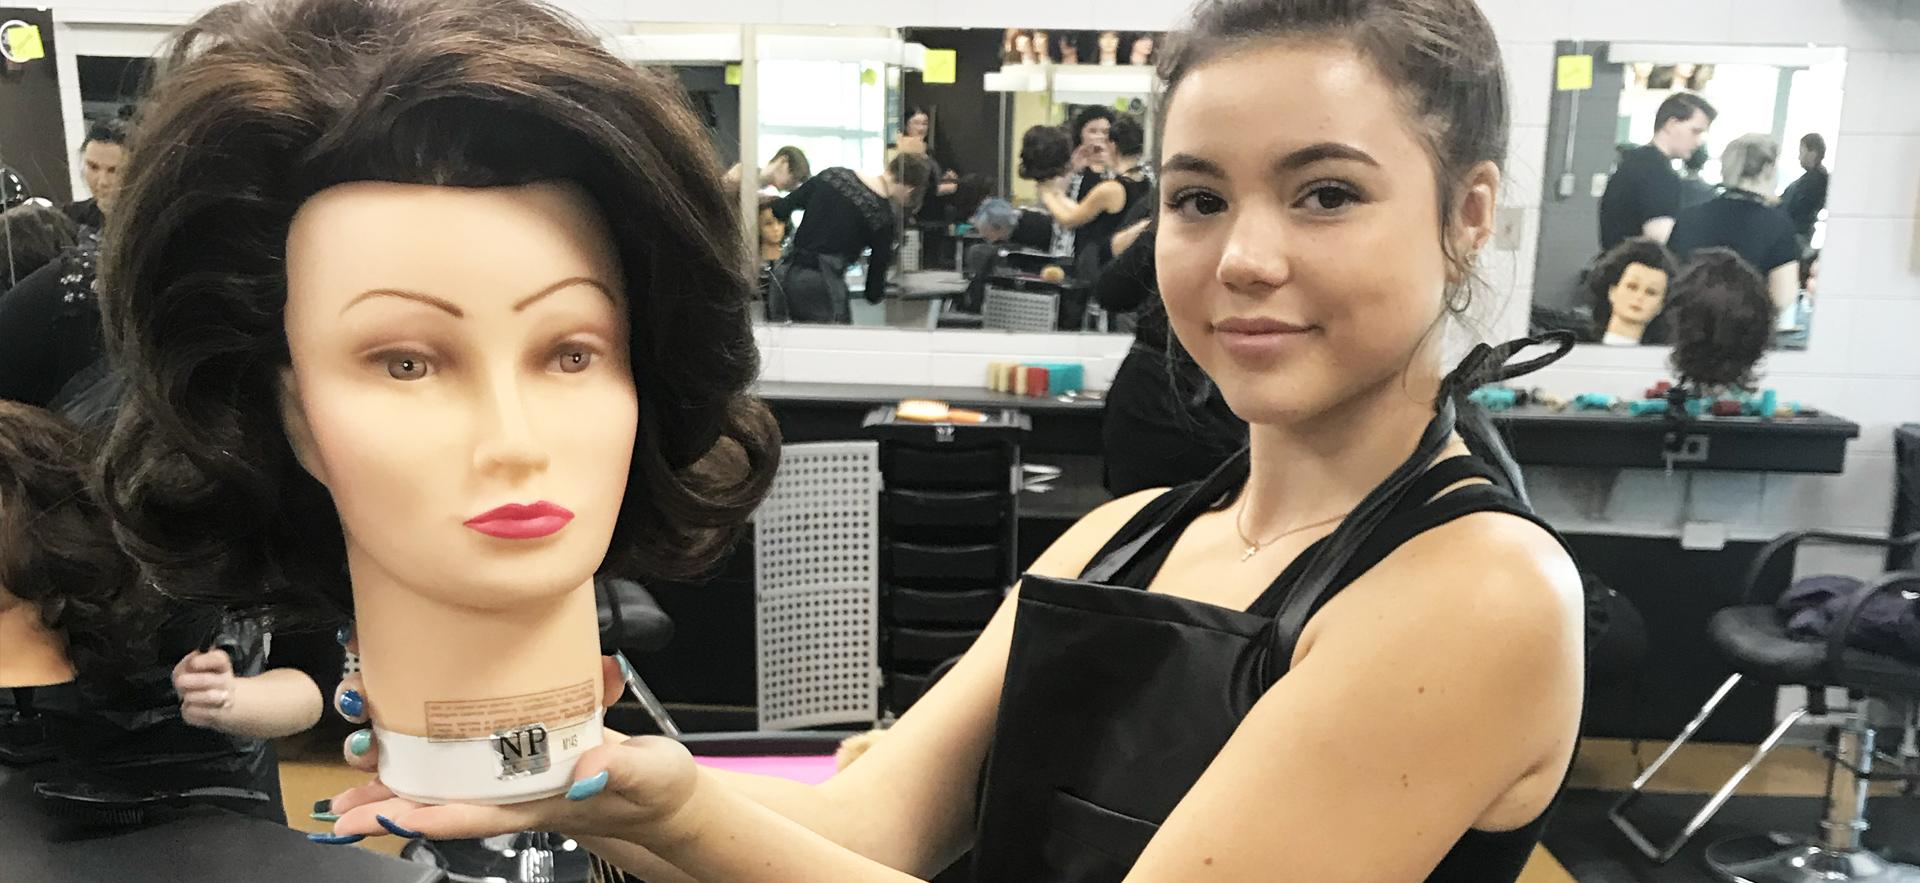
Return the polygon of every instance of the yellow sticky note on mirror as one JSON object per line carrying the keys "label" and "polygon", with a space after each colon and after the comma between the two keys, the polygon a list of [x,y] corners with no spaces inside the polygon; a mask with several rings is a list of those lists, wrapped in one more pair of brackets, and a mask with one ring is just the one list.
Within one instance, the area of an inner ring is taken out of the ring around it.
{"label": "yellow sticky note on mirror", "polygon": [[1557,58],[1557,91],[1578,91],[1592,89],[1594,77],[1594,59],[1592,55],[1564,55]]}
{"label": "yellow sticky note on mirror", "polygon": [[734,86],[738,86],[742,84],[742,67],[738,64],[727,64],[724,70],[724,81],[725,85]]}
{"label": "yellow sticky note on mirror", "polygon": [[45,53],[40,29],[33,25],[17,25],[5,31],[5,39],[8,57],[16,63],[21,63],[45,58]]}
{"label": "yellow sticky note on mirror", "polygon": [[949,49],[927,49],[925,56],[924,68],[922,72],[922,82],[929,84],[952,84],[956,82],[957,51]]}
{"label": "yellow sticky note on mirror", "polygon": [[863,69],[860,76],[860,82],[864,85],[876,85],[880,79],[877,71],[873,69]]}
{"label": "yellow sticky note on mirror", "polygon": [[1124,97],[1115,99],[1115,108],[1122,113],[1129,111],[1131,106],[1131,99]]}

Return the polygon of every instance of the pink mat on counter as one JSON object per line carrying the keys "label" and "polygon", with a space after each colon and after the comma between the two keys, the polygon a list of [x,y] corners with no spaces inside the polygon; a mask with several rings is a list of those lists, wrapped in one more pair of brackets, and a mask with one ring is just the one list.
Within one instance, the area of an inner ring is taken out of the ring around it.
{"label": "pink mat on counter", "polygon": [[715,757],[695,756],[696,763],[717,769],[783,778],[808,784],[818,784],[832,777],[837,770],[833,755],[809,756],[719,756]]}

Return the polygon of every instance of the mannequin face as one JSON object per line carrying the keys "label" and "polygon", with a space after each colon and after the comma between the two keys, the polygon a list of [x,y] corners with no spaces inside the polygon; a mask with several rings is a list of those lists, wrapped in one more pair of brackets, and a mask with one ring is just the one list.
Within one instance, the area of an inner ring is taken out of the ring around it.
{"label": "mannequin face", "polygon": [[1663,305],[1669,277],[1662,270],[1634,262],[1624,270],[1619,279],[1609,291],[1609,299],[1615,316],[1633,325],[1644,325],[1657,316]]}
{"label": "mannequin face", "polygon": [[1098,37],[1098,46],[1102,53],[1110,55],[1117,53],[1120,43],[1120,38],[1118,32],[1108,31],[1101,33]]}
{"label": "mannequin face", "polygon": [[1152,37],[1139,37],[1132,46],[1130,62],[1135,65],[1143,65],[1148,63],[1154,50],[1154,42]]}
{"label": "mannequin face", "polygon": [[779,247],[785,238],[785,226],[775,215],[771,209],[762,209],[759,213],[759,229],[760,241],[763,246]]}
{"label": "mannequin face", "polygon": [[[603,222],[584,193],[569,184],[474,189],[359,181],[324,190],[300,208],[288,236],[286,328],[292,363],[283,375],[282,407],[289,439],[303,466],[329,490],[341,517],[353,579],[396,584],[449,605],[492,611],[558,598],[587,583],[607,551],[628,476],[637,426],[637,397],[629,359],[628,311],[620,263]],[[544,504],[565,510],[548,516],[510,515],[514,522],[481,518],[503,506]],[[499,537],[504,526],[532,536]]]}

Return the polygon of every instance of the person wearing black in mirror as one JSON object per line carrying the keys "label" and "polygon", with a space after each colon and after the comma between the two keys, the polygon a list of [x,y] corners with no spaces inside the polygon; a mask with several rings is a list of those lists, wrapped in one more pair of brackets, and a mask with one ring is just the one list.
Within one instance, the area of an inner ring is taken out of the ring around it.
{"label": "person wearing black in mirror", "polygon": [[72,202],[63,208],[67,215],[84,230],[96,235],[105,228],[106,216],[112,209],[123,174],[127,155],[128,126],[125,116],[131,113],[131,108],[122,110],[123,115],[94,122],[89,128],[80,153],[83,180],[92,196],[88,199]]}
{"label": "person wearing black in mirror", "polygon": [[1824,137],[1816,133],[1809,133],[1801,138],[1799,162],[1805,173],[1786,188],[1782,196],[1781,206],[1792,221],[1803,253],[1811,252],[1814,228],[1827,202],[1829,173],[1823,163],[1828,149]]}
{"label": "person wearing black in mirror", "polygon": [[1689,157],[1700,146],[1718,111],[1699,95],[1683,92],[1668,97],[1660,106],[1655,116],[1655,133],[1650,143],[1625,154],[1608,182],[1599,209],[1600,244],[1603,251],[1610,250],[1628,238],[1642,236],[1666,243],[1681,208],[1682,192],[1681,178],[1673,169],[1673,160]]}
{"label": "person wearing black in mirror", "polygon": [[1779,145],[1769,135],[1747,134],[1732,141],[1721,157],[1722,195],[1711,201],[1680,213],[1667,244],[1683,263],[1703,248],[1728,247],[1761,272],[1778,311],[1791,308],[1799,292],[1798,265],[1803,253],[1789,216],[1773,203]]}
{"label": "person wearing black in mirror", "polygon": [[1039,192],[1043,203],[1059,225],[1074,234],[1074,270],[1077,277],[1089,281],[1097,278],[1101,269],[1113,259],[1112,238],[1122,225],[1123,216],[1152,186],[1145,173],[1142,157],[1144,148],[1144,130],[1139,122],[1130,116],[1117,118],[1106,141],[1110,167],[1115,177],[1096,183],[1075,199],[1067,197],[1068,179],[1056,179],[1041,186]]}
{"label": "person wearing black in mirror", "polygon": [[864,296],[872,304],[883,300],[887,273],[891,265],[900,213],[915,213],[930,184],[931,162],[919,154],[899,153],[881,174],[860,173],[840,166],[815,175],[772,205],[773,215],[785,223],[797,208],[805,213],[793,234],[789,251],[774,269],[768,304],[768,321],[839,324],[852,324],[845,270],[868,251]]}
{"label": "person wearing black in mirror", "polygon": [[1681,193],[1680,206],[1683,211],[1711,200],[1718,194],[1718,187],[1704,179],[1703,172],[1711,157],[1710,150],[1703,144],[1694,150],[1683,163],[1681,174]]}

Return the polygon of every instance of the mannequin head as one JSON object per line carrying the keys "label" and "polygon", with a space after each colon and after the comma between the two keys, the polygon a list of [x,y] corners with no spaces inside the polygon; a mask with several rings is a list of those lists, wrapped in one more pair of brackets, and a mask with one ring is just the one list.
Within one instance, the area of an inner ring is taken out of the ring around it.
{"label": "mannequin head", "polygon": [[1596,329],[1620,339],[1627,338],[1639,340],[1665,307],[1668,293],[1676,269],[1674,257],[1663,245],[1651,239],[1635,238],[1625,241],[1600,258],[1588,275],[1588,289],[1592,299]]}
{"label": "mannequin head", "polygon": [[1152,63],[1155,46],[1154,36],[1149,35],[1142,35],[1134,40],[1130,53],[1129,65],[1148,65]]}
{"label": "mannequin head", "polygon": [[759,201],[758,218],[759,243],[763,251],[772,250],[776,255],[785,241],[788,230],[787,224],[775,211],[776,197],[762,196]]}
{"label": "mannequin head", "polygon": [[[183,31],[141,121],[102,267],[108,345],[134,375],[102,464],[107,500],[128,547],[165,590],[234,606],[273,605],[336,617],[351,604],[345,565],[371,566],[426,593],[459,592],[474,606],[494,607],[577,586],[595,571],[654,578],[698,573],[714,562],[770,482],[778,435],[764,409],[744,396],[757,368],[739,243],[711,150],[675,87],[608,54],[593,35],[552,8],[523,0],[296,0],[217,7]],[[505,503],[563,506],[574,517],[549,537],[509,540],[481,534],[464,522]]]}
{"label": "mannequin head", "polygon": [[[106,685],[151,662],[152,594],[139,591],[134,567],[115,544],[105,515],[87,489],[88,447],[79,432],[52,413],[19,403],[0,401],[0,617],[33,617],[50,635],[84,686]],[[0,655],[22,652],[12,641],[0,637]]]}

